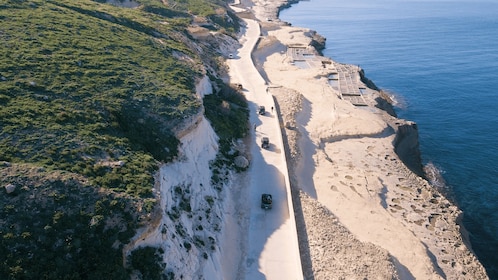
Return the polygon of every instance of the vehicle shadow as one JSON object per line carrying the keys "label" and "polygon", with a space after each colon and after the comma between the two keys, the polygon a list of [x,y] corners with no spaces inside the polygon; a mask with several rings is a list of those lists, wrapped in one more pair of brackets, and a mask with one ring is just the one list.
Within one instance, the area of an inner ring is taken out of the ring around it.
{"label": "vehicle shadow", "polygon": [[278,147],[278,146],[272,143],[269,143],[269,147],[265,148],[264,149],[261,145],[261,141],[260,143],[260,148],[266,150],[270,152],[273,152],[279,154],[283,151]]}

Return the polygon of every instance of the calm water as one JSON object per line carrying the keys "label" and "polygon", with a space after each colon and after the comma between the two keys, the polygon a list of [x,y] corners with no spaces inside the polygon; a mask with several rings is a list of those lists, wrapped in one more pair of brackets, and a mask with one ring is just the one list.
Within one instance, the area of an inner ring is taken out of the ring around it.
{"label": "calm water", "polygon": [[496,83],[498,79],[498,2],[478,0],[471,1],[397,0],[372,1],[360,0],[312,0],[299,3],[281,12],[280,18],[297,26],[311,28],[327,38],[327,47],[323,54],[339,62],[359,65],[366,71],[366,75],[381,88],[393,92],[398,102],[397,112],[399,117],[416,121],[419,127],[421,149],[424,164],[432,163],[441,173],[446,183],[447,190],[464,212],[464,224],[470,233],[473,248],[492,279],[498,279],[498,94]]}

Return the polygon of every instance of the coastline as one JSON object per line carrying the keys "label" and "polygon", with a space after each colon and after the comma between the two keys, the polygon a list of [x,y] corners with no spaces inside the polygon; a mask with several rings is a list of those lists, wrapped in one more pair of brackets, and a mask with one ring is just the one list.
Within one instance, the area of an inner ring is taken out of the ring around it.
{"label": "coastline", "polygon": [[[487,279],[484,269],[473,254],[464,234],[465,230],[459,224],[461,211],[430,185],[422,176],[416,124],[396,118],[391,112],[380,90],[368,83],[363,71],[355,66],[339,64],[328,58],[322,57],[312,43],[315,32],[308,29],[291,26],[278,20],[278,11],[297,1],[254,1],[254,6],[242,4],[252,9],[261,26],[262,37],[253,55],[255,64],[269,84],[269,92],[276,100],[288,153],[291,185],[293,189],[293,200],[301,206],[302,220],[296,212],[301,243],[307,244],[301,250],[308,248],[308,265],[303,259],[303,270],[306,276],[323,279],[317,275],[353,276],[377,274],[394,278],[457,279],[468,277],[479,279]],[[328,76],[332,73],[337,73],[340,68],[357,87],[368,88],[368,93],[362,96],[367,106],[355,106],[342,95],[340,88],[334,89],[328,82]],[[299,44],[317,63],[307,62],[311,67],[304,69],[290,63],[288,48]],[[353,253],[342,249],[344,240],[353,240],[345,245],[355,249],[349,251],[363,252],[363,258],[356,256],[357,265],[349,264],[349,269],[325,252],[343,253],[341,258],[346,259]],[[341,226],[350,234],[344,239],[329,230],[330,224]],[[357,270],[364,264],[373,270]],[[326,243],[323,237],[323,233],[330,236]],[[309,218],[318,213],[320,218]],[[373,266],[372,260],[382,267]]]}

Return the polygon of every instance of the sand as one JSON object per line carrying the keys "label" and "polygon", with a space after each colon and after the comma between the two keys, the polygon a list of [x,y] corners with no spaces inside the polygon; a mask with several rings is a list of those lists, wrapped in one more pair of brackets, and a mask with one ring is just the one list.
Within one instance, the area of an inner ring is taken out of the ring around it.
{"label": "sand", "polygon": [[[368,88],[361,80],[358,66],[341,64],[319,55],[310,45],[312,32],[306,28],[293,27],[278,20],[276,11],[285,1],[243,1],[239,7],[248,8],[261,25],[262,31],[261,39],[253,55],[256,65],[269,86],[269,92],[275,99],[282,128],[290,172],[290,177],[305,279],[487,279],[485,271],[472,252],[462,234],[458,222],[463,213],[421,177],[408,168],[399,155],[408,154],[418,143],[416,125],[411,122],[395,118],[379,108],[380,91]],[[397,154],[395,148],[403,131],[407,137],[404,145],[399,145]]]}

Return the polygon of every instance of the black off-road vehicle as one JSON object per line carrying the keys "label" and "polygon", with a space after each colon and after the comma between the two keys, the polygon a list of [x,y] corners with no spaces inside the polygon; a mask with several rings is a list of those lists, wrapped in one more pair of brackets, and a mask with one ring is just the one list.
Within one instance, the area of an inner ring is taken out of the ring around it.
{"label": "black off-road vehicle", "polygon": [[272,195],[270,194],[262,194],[261,201],[261,208],[267,210],[272,208]]}
{"label": "black off-road vehicle", "polygon": [[261,147],[265,149],[269,149],[270,145],[269,138],[267,137],[262,137],[261,142]]}
{"label": "black off-road vehicle", "polygon": [[263,106],[259,106],[258,110],[258,114],[261,115],[265,115],[266,111],[265,112],[265,107]]}

